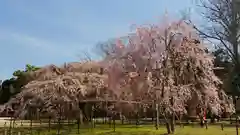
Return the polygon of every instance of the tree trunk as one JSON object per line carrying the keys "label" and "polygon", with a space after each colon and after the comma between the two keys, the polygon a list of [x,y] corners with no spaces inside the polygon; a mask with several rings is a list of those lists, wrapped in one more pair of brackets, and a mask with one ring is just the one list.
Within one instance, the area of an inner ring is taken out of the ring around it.
{"label": "tree trunk", "polygon": [[114,114],[113,119],[113,125],[114,133],[116,130],[116,121],[115,123],[116,118],[116,114]]}
{"label": "tree trunk", "polygon": [[48,127],[48,131],[50,132],[51,124],[51,117],[49,115]]}
{"label": "tree trunk", "polygon": [[215,123],[216,121],[215,120],[215,116],[213,114],[211,117],[211,123]]}
{"label": "tree trunk", "polygon": [[203,129],[204,126],[204,122],[203,118],[201,118],[200,125]]}
{"label": "tree trunk", "polygon": [[175,116],[176,115],[172,114],[172,118],[169,120],[171,120],[170,123],[171,129],[171,133],[174,133],[175,131]]}
{"label": "tree trunk", "polygon": [[79,124],[83,124],[83,113],[81,109],[79,111]]}
{"label": "tree trunk", "polygon": [[94,105],[92,105],[91,110],[91,117],[90,115],[91,119],[90,117],[91,121],[92,128],[96,127],[95,126],[94,113]]}
{"label": "tree trunk", "polygon": [[170,134],[171,134],[171,130],[170,125],[168,120],[166,123],[167,133]]}
{"label": "tree trunk", "polygon": [[139,113],[137,111],[136,116],[136,128],[139,124]]}
{"label": "tree trunk", "polygon": [[120,117],[122,126],[124,123],[124,118],[122,114],[122,112],[120,112]]}
{"label": "tree trunk", "polygon": [[153,125],[155,121],[154,120],[155,116],[155,112],[156,112],[154,107],[155,105],[153,101],[152,106],[152,123]]}
{"label": "tree trunk", "polygon": [[236,135],[239,135],[238,128],[239,124],[238,121],[238,117],[236,115],[236,121],[235,119],[236,123]]}
{"label": "tree trunk", "polygon": [[156,123],[155,124],[156,130],[158,130],[159,124],[159,113],[158,104],[156,104],[156,109],[155,107],[156,111]]}
{"label": "tree trunk", "polygon": [[[171,122],[170,122],[170,119],[173,119],[168,116],[168,115],[164,115],[165,118],[166,128],[167,129],[167,134],[171,134],[172,132]],[[169,118],[170,118],[170,119]]]}
{"label": "tree trunk", "polygon": [[197,96],[198,95],[193,95],[193,96],[192,100],[189,101],[188,106],[188,111],[187,109],[189,119],[192,121],[195,121],[197,118],[197,110],[196,109],[198,104],[195,100]]}

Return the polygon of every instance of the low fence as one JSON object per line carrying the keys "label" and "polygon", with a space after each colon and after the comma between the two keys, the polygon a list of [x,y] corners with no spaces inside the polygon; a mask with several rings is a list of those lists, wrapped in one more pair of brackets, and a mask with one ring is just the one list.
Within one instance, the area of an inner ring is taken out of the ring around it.
{"label": "low fence", "polygon": [[[115,128],[119,126],[120,127],[124,126],[125,127],[139,127],[139,125],[152,126],[153,128],[155,124],[155,120],[150,118],[149,119],[145,119],[135,120],[136,119],[122,121],[120,120],[113,120],[106,118],[93,119],[91,122],[85,123],[81,123],[77,120],[49,120],[45,119],[39,120],[16,120],[9,118],[1,118],[0,120],[1,122],[0,135],[60,135],[79,134],[85,132],[90,132],[88,131],[97,127],[105,128],[109,130],[115,131]],[[224,121],[218,122],[214,124],[212,124],[220,127],[218,128],[224,130],[224,127],[229,126],[233,127],[237,125],[237,129],[238,128],[238,124],[230,123],[229,119],[226,119],[229,121]],[[187,126],[198,127],[200,126],[199,122],[198,122],[176,121],[176,124],[181,126],[182,127]],[[165,122],[161,118],[159,124],[164,127]],[[206,125],[205,124],[207,130],[207,123]]]}

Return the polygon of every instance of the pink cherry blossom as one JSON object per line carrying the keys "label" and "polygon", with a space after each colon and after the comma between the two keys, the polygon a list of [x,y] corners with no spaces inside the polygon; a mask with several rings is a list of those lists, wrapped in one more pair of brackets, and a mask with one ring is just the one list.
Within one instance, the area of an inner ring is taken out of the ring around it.
{"label": "pink cherry blossom", "polygon": [[162,112],[169,114],[175,113],[182,114],[187,113],[186,106],[188,106],[190,102],[196,108],[208,109],[216,114],[221,114],[223,111],[234,112],[234,107],[232,106],[232,102],[222,90],[218,86],[222,83],[213,71],[213,56],[205,52],[205,45],[195,41],[200,40],[199,37],[192,27],[180,20],[169,23],[155,25],[151,25],[137,28],[136,33],[128,37],[129,43],[124,46],[121,41],[117,41],[115,54],[113,53],[105,58],[105,66],[109,74],[109,89],[115,93],[119,99],[139,101],[150,106],[154,101],[160,105]]}

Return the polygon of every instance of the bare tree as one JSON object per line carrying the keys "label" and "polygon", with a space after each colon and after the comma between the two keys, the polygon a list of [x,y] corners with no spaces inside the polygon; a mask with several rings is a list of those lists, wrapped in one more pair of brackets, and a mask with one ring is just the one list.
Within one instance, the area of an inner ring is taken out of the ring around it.
{"label": "bare tree", "polygon": [[[239,52],[240,34],[240,1],[238,0],[197,0],[197,6],[200,7],[202,17],[204,18],[204,25],[201,27],[194,26],[195,29],[199,32],[200,36],[201,36],[211,42],[215,42],[215,45],[220,49],[224,48],[223,49],[231,59],[233,66],[229,74],[229,79],[230,79],[232,83],[229,83],[228,87],[232,90],[233,99],[236,106],[236,100],[235,95],[239,95],[239,91],[237,87],[238,83],[236,78],[239,78],[240,70]],[[190,19],[186,19],[192,24],[193,24]]]}
{"label": "bare tree", "polygon": [[79,57],[81,62],[88,62],[92,61],[92,57],[90,53],[86,51],[82,51],[80,52],[82,53],[77,56]]}
{"label": "bare tree", "polygon": [[96,46],[96,50],[99,55],[103,58],[105,58],[112,54],[116,52],[117,48],[116,47],[116,41],[122,40],[121,41],[126,43],[128,41],[128,37],[132,34],[127,35],[129,36],[123,36],[119,38],[116,38],[110,39],[104,42],[99,42]]}
{"label": "bare tree", "polygon": [[115,45],[113,41],[111,40],[104,42],[99,42],[96,46],[96,50],[99,55],[104,58],[105,57],[109,55],[114,51],[114,47]]}
{"label": "bare tree", "polygon": [[239,9],[240,5],[240,1],[238,0],[197,0],[200,2],[196,5],[202,9],[201,15],[205,20],[204,26],[201,28],[195,26],[195,29],[197,29],[201,36],[212,41],[218,41],[218,46],[222,48],[223,47],[226,49],[228,54],[231,58],[234,63],[235,67],[235,69],[238,73],[237,69],[238,69],[240,65],[239,60],[238,48],[240,36],[240,11]]}

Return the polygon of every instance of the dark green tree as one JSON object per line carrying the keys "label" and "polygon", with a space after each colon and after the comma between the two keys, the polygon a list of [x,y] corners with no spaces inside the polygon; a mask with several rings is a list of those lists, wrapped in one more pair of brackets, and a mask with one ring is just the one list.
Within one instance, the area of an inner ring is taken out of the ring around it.
{"label": "dark green tree", "polygon": [[13,96],[20,92],[22,87],[28,83],[28,82],[32,80],[29,77],[29,73],[37,70],[41,68],[28,64],[27,63],[24,70],[18,70],[13,73],[13,77],[9,79],[4,80],[1,85],[0,94],[0,104],[3,104],[7,102]]}

